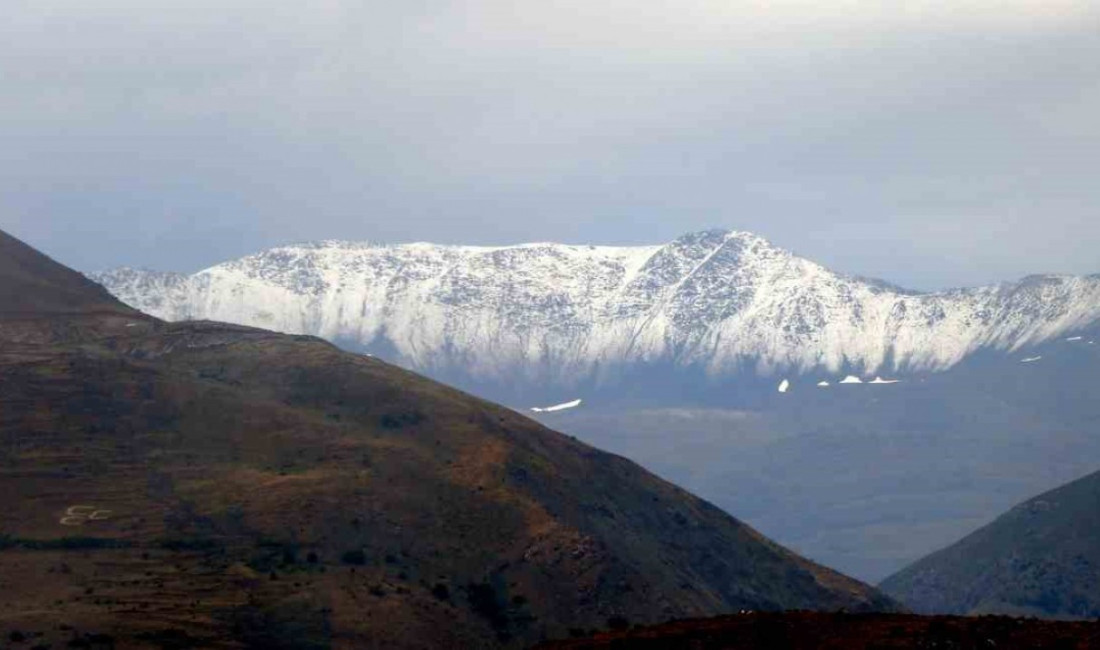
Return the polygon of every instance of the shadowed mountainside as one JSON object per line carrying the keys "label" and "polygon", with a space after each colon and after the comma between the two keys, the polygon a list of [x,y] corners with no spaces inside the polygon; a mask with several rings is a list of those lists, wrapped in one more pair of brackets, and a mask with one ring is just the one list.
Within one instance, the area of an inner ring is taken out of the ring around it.
{"label": "shadowed mountainside", "polygon": [[1100,618],[1100,508],[1100,476],[1098,472],[1038,496],[1015,507],[990,524],[948,547],[922,559],[882,582],[882,588],[918,612],[970,614],[999,613],[1049,617]]}
{"label": "shadowed mountainside", "polygon": [[137,647],[360,647],[388,641],[406,647],[519,646],[620,620],[642,623],[749,608],[888,609],[895,605],[873,589],[794,555],[716,508],[621,458],[593,449],[508,410],[368,357],[343,352],[319,339],[206,322],[166,324],[104,299],[102,290],[6,236],[0,242],[2,296],[19,296],[18,318],[0,315],[0,484],[6,511],[0,530],[0,626],[54,644],[89,633]]}

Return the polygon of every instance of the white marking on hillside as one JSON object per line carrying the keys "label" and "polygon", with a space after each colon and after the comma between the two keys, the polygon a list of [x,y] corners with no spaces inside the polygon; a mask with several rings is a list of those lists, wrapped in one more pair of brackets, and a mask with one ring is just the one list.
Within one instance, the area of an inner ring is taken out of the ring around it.
{"label": "white marking on hillside", "polygon": [[876,376],[875,379],[868,383],[873,384],[892,384],[899,383],[901,380],[890,380],[884,379],[880,376]]}
{"label": "white marking on hillside", "polygon": [[1042,359],[1042,356],[1034,356],[1036,357],[1031,357],[1025,358],[1020,361],[1020,363],[1030,363],[1038,361]]}
{"label": "white marking on hillside", "polygon": [[787,393],[790,387],[790,383],[789,380],[785,379],[778,385],[778,392],[783,393]]}
{"label": "white marking on hillside", "polygon": [[535,412],[553,412],[570,409],[580,406],[582,403],[582,399],[577,399],[572,401],[548,407],[532,407],[531,410]]}
{"label": "white marking on hillside", "polygon": [[64,516],[59,519],[60,524],[66,526],[81,526],[90,521],[100,521],[109,519],[113,511],[98,509],[94,506],[76,505],[66,509]]}
{"label": "white marking on hillside", "polygon": [[862,379],[853,375],[849,375],[839,382],[841,384],[860,384],[864,383]]}

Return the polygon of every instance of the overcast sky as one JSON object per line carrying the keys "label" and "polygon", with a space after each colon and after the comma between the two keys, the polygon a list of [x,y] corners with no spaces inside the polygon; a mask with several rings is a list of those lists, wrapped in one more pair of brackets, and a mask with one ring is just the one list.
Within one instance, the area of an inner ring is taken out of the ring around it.
{"label": "overcast sky", "polygon": [[82,271],[125,265],[188,271],[280,243],[327,238],[491,244],[530,241],[619,244],[664,242],[688,231],[714,227],[746,229],[841,271],[879,277],[917,288],[978,284],[1038,272],[1100,273],[1100,3],[1051,0],[915,2],[674,0],[286,2],[241,0],[5,0],[0,30],[0,226]]}

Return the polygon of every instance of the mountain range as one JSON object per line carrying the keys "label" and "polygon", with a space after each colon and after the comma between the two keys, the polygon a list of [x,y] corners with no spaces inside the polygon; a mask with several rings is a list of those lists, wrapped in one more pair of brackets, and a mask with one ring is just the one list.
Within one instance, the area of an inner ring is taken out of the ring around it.
{"label": "mountain range", "polygon": [[27,641],[40,647],[224,647],[228,648],[429,647],[521,647],[583,630],[750,609],[893,609],[897,605],[874,589],[794,554],[712,505],[658,478],[626,459],[593,448],[511,411],[384,362],[342,350],[318,338],[206,321],[168,323],[116,302],[101,288],[0,231],[0,295],[18,298],[0,310],[0,485],[6,511],[0,523],[0,628],[13,644]]}
{"label": "mountain range", "polygon": [[631,459],[744,518],[769,536],[824,564],[874,583],[989,522],[1015,503],[1095,470],[1100,453],[1100,382],[1100,277],[1037,275],[993,286],[923,293],[833,272],[744,232],[704,231],[656,246],[608,247],[535,244],[494,248],[424,244],[387,245],[326,242],[277,248],[189,275],[123,269],[91,275],[126,303],[169,320],[211,318],[321,336],[347,349],[367,353],[527,412],[549,426]]}
{"label": "mountain range", "polygon": [[729,385],[757,378],[812,376],[834,381],[848,374],[893,375],[945,370],[984,350],[1013,351],[1076,331],[1100,320],[1100,277],[1036,276],[995,286],[927,293],[909,292],[886,283],[838,274],[745,232],[715,230],[688,234],[661,246],[620,247],[535,244],[495,247],[327,242],[275,248],[188,275],[123,268],[91,275],[127,304],[169,321],[211,319],[322,337],[510,403],[572,396],[569,391],[619,398],[626,394],[663,395],[672,378],[691,376],[699,400],[711,393],[728,402]]}

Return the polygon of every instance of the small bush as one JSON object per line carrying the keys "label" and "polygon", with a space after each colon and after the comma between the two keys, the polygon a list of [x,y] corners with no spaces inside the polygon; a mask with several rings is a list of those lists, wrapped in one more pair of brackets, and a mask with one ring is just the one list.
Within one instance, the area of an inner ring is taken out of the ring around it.
{"label": "small bush", "polygon": [[163,549],[174,551],[211,551],[224,550],[224,546],[216,540],[202,537],[175,537],[161,540],[159,544]]}
{"label": "small bush", "polygon": [[496,591],[490,583],[470,583],[468,587],[468,597],[471,607],[475,612],[489,621],[498,630],[507,627],[508,621],[507,613],[498,598]]}
{"label": "small bush", "polygon": [[616,631],[620,631],[628,629],[630,625],[629,620],[621,616],[613,616],[607,619],[607,625],[609,629]]}
{"label": "small bush", "polygon": [[342,555],[341,560],[344,564],[360,566],[366,564],[366,553],[361,549],[348,550]]}
{"label": "small bush", "polygon": [[447,585],[442,583],[437,583],[432,587],[431,592],[433,596],[440,600],[445,601],[450,599],[450,591]]}
{"label": "small bush", "polygon": [[400,429],[406,426],[412,426],[421,423],[425,418],[420,412],[405,412],[403,413],[394,413],[384,414],[380,419],[380,423],[383,428],[390,429]]}

